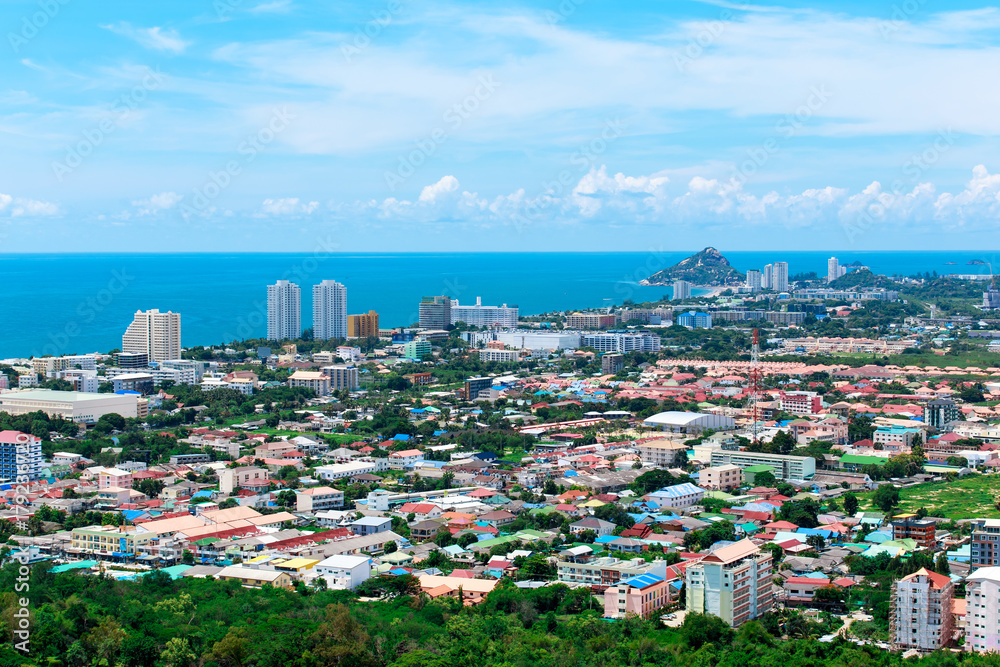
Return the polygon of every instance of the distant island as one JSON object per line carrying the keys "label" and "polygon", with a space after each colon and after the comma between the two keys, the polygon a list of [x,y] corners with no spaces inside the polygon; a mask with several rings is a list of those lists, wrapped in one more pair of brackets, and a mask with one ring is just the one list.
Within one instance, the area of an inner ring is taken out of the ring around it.
{"label": "distant island", "polygon": [[979,259],[972,259],[967,262],[967,265],[973,266],[982,266],[988,264],[984,261]]}
{"label": "distant island", "polygon": [[677,280],[683,280],[697,285],[712,286],[719,286],[741,282],[745,280],[745,276],[730,265],[729,261],[716,249],[712,247],[708,247],[703,250],[685,259],[671,267],[658,272],[640,282],[644,285],[668,285]]}

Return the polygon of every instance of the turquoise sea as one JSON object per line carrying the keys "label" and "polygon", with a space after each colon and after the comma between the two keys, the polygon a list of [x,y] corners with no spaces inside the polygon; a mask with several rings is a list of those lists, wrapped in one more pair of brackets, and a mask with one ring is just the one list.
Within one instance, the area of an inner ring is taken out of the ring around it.
{"label": "turquoise sea", "polygon": [[[184,345],[213,344],[265,335],[265,287],[283,277],[302,286],[303,326],[311,325],[311,285],[332,278],[347,285],[349,313],[377,310],[383,327],[409,325],[417,320],[417,303],[422,295],[447,295],[472,304],[479,295],[485,304],[519,305],[522,314],[536,314],[558,309],[596,307],[663,298],[670,288],[639,286],[638,281],[691,255],[694,249],[625,253],[574,253],[320,254],[70,254],[0,255],[0,279],[6,288],[0,293],[0,358],[106,351],[120,346],[122,334],[136,310],[156,308],[182,313],[182,337]],[[837,256],[842,264],[859,261],[878,273],[987,273],[987,265],[968,265],[969,260],[994,261],[994,251],[898,252],[750,252],[720,249],[740,272],[776,261],[788,261],[790,274],[814,271],[824,277],[829,256]]]}

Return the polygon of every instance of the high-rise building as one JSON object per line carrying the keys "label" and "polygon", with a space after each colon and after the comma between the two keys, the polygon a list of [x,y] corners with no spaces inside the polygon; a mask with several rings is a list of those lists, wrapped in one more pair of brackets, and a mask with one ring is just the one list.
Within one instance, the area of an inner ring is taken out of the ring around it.
{"label": "high-rise building", "polygon": [[768,264],[763,268],[761,281],[762,285],[762,289],[774,289],[774,272],[772,264]]}
{"label": "high-rise building", "polygon": [[788,266],[787,262],[775,262],[773,265],[773,284],[772,288],[778,292],[784,292],[788,290]]}
{"label": "high-rise building", "polygon": [[991,310],[1000,309],[1000,291],[991,285],[987,291],[983,292],[983,301],[982,308],[986,310]]}
{"label": "high-rise building", "polygon": [[607,374],[615,374],[621,371],[624,367],[624,355],[617,353],[606,353],[602,355],[601,360],[602,373]]}
{"label": "high-rise building", "polygon": [[691,296],[691,283],[683,280],[676,280],[673,284],[672,300],[680,300],[689,299]]}
{"label": "high-rise building", "polygon": [[421,299],[419,306],[419,327],[426,329],[447,329],[451,324],[451,299],[446,296],[426,296]]}
{"label": "high-rise building", "polygon": [[966,598],[965,648],[969,652],[1000,652],[1000,567],[988,567],[974,571],[966,577]]}
{"label": "high-rise building", "polygon": [[963,417],[960,407],[952,400],[947,398],[933,399],[924,405],[924,423],[928,426],[938,430],[944,429],[949,423],[961,420]]}
{"label": "high-rise building", "polygon": [[0,431],[0,480],[7,482],[33,481],[42,478],[42,467],[43,459],[41,439],[33,435],[11,430]]}
{"label": "high-rise building", "polygon": [[267,339],[275,341],[300,338],[302,333],[301,320],[301,291],[299,286],[286,280],[279,280],[273,285],[267,286]]}
{"label": "high-rise building", "polygon": [[170,311],[163,313],[156,309],[146,311],[137,311],[134,315],[133,321],[128,327],[122,339],[122,352],[139,354],[146,353],[148,361],[157,361],[181,358],[181,315]]}
{"label": "high-rise building", "polygon": [[379,333],[379,315],[375,310],[371,310],[367,313],[353,315],[349,315],[347,319],[347,338],[357,338],[378,337]]}
{"label": "high-rise building", "polygon": [[762,276],[761,271],[752,269],[747,271],[746,278],[746,287],[755,292],[762,290]]}
{"label": "high-rise building", "polygon": [[359,376],[357,367],[352,364],[337,364],[322,367],[321,372],[329,378],[330,384],[330,388],[334,390],[344,389],[353,390],[358,389],[359,385]]}
{"label": "high-rise building", "polygon": [[934,651],[945,647],[952,641],[954,620],[953,601],[954,585],[949,576],[922,569],[901,579],[893,585],[890,613],[890,634],[894,650],[904,651],[913,649],[924,652]]}
{"label": "high-rise building", "polygon": [[450,313],[450,324],[461,322],[482,328],[497,326],[503,328],[516,328],[518,324],[519,311],[518,306],[508,306],[504,304],[500,306],[482,306],[481,297],[477,297],[475,305],[460,305],[457,299],[451,302]]}
{"label": "high-rise building", "polygon": [[762,551],[748,538],[716,549],[699,561],[692,564],[685,570],[686,588],[686,608],[689,613],[712,614],[721,618],[733,628],[761,616],[771,608],[773,602],[772,585],[772,557],[770,552]]}
{"label": "high-rise building", "polygon": [[831,257],[828,261],[828,270],[827,279],[828,283],[832,283],[832,282],[846,274],[846,269],[839,265],[839,260],[835,257]]}
{"label": "high-rise building", "polygon": [[339,338],[348,338],[348,322],[346,304],[346,287],[341,283],[331,280],[324,280],[319,284],[313,286],[313,326],[314,340],[325,340]]}

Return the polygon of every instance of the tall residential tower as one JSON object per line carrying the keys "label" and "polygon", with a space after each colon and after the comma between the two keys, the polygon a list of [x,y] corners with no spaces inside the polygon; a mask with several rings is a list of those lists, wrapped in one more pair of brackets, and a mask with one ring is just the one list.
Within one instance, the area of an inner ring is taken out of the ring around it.
{"label": "tall residential tower", "polygon": [[137,311],[122,338],[122,352],[128,353],[147,354],[147,361],[161,361],[181,358],[181,315],[170,311],[163,313],[156,309],[145,311]]}
{"label": "tall residential tower", "polygon": [[319,284],[313,286],[313,319],[314,339],[323,340],[348,337],[346,299],[346,287],[341,283],[331,280],[324,280]]}
{"label": "tall residential tower", "polygon": [[300,338],[302,333],[301,320],[301,292],[299,286],[286,280],[279,280],[276,284],[267,286],[267,339],[275,341]]}

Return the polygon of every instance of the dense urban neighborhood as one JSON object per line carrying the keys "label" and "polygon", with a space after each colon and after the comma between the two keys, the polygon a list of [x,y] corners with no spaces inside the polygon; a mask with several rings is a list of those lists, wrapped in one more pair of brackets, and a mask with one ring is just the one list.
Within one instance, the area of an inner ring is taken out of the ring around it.
{"label": "dense urban neighborhood", "polygon": [[[269,337],[214,347],[180,347],[180,314],[140,311],[113,352],[6,360],[0,368],[0,521],[7,630],[33,644],[31,664],[5,644],[2,664],[131,665],[376,665],[501,664],[811,664],[809,656],[847,664],[895,664],[907,656],[963,656],[1000,651],[1000,368],[993,340],[1000,340],[1000,292],[969,279],[922,277],[873,282],[832,262],[827,288],[814,275],[788,280],[787,266],[735,277],[742,282],[692,298],[683,283],[663,302],[521,318],[514,307],[462,306],[444,296],[422,298],[416,325],[384,330],[375,312],[347,316],[342,285],[327,280],[313,292],[331,311],[308,332],[296,321],[299,287],[284,280],[269,288]],[[856,274],[872,284],[837,287]]]}

